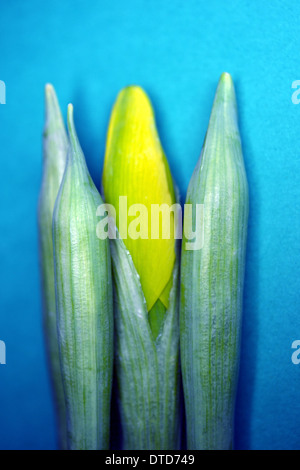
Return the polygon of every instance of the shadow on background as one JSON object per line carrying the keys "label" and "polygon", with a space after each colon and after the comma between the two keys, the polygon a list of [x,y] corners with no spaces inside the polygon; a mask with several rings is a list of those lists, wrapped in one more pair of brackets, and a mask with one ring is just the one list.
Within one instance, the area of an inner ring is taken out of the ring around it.
{"label": "shadow on background", "polygon": [[256,160],[253,156],[251,149],[251,142],[249,141],[246,129],[243,124],[243,117],[244,101],[241,95],[239,85],[239,81],[235,82],[239,114],[239,121],[243,151],[246,170],[249,188],[249,212],[248,233],[245,276],[244,297],[242,339],[240,372],[236,407],[235,426],[235,445],[236,449],[252,449],[251,434],[251,430],[253,410],[253,392],[255,387],[257,356],[258,332],[258,315],[259,283],[259,220],[260,214],[259,193],[259,189],[254,177],[257,172],[253,165]]}

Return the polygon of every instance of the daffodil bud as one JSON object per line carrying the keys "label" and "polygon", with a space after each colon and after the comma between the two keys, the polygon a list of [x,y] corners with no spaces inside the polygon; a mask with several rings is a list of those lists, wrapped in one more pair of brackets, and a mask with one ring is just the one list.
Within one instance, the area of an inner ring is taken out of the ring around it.
{"label": "daffodil bud", "polygon": [[[164,238],[159,226],[161,221],[157,210],[163,206],[170,210],[175,203],[175,194],[170,170],[157,133],[152,106],[147,96],[141,88],[136,86],[126,87],[121,91],[114,106],[109,126],[103,176],[103,185],[106,202],[114,206],[116,210],[116,221],[121,237],[130,253],[139,276],[146,301],[148,312],[155,311],[159,316],[161,311],[168,308],[172,274],[175,260],[174,211],[170,211],[170,234],[168,238]],[[156,329],[157,323],[150,312],[150,320]],[[126,220],[123,216],[127,213]],[[156,336],[159,331],[155,330]]]}
{"label": "daffodil bud", "polygon": [[128,449],[176,449],[178,444],[178,341],[179,337],[178,318],[178,264],[176,235],[176,199],[170,170],[157,133],[153,110],[148,97],[140,87],[130,86],[120,91],[113,109],[108,131],[103,177],[104,200],[114,208],[119,237],[111,243],[115,290],[116,348],[117,371],[119,380],[121,413],[124,435],[124,447]]}

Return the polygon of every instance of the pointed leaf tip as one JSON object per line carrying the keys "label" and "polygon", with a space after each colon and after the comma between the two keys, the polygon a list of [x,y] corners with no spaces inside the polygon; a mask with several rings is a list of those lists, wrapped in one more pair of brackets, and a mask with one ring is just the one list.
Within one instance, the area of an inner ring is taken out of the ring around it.
{"label": "pointed leaf tip", "polygon": [[73,105],[72,104],[68,104],[67,112],[67,116],[68,126],[69,132],[74,126],[73,109]]}
{"label": "pointed leaf tip", "polygon": [[54,111],[55,112],[60,114],[60,111],[57,96],[54,88],[52,84],[51,86],[49,83],[45,85],[45,96],[46,108],[46,112]]}
{"label": "pointed leaf tip", "polygon": [[223,72],[220,77],[216,94],[216,100],[218,101],[227,102],[231,102],[231,104],[235,105],[236,98],[235,97],[235,93],[234,84],[232,78],[230,74],[226,72]]}
{"label": "pointed leaf tip", "polygon": [[72,104],[68,104],[67,113],[67,121],[69,136],[71,144],[74,148],[77,145],[78,141],[76,130],[74,122],[74,109]]}
{"label": "pointed leaf tip", "polygon": [[62,139],[67,140],[64,123],[59,104],[57,96],[54,88],[52,84],[47,83],[45,86],[45,120],[44,135],[48,135],[49,133],[58,131],[63,134]]}
{"label": "pointed leaf tip", "polygon": [[220,81],[222,81],[224,83],[232,85],[233,83],[233,81],[231,76],[228,72],[224,72],[221,74]]}
{"label": "pointed leaf tip", "polygon": [[52,84],[48,83],[45,86],[45,92],[47,97],[51,96],[52,93],[56,93],[54,92],[54,88]]}
{"label": "pointed leaf tip", "polygon": [[82,171],[89,176],[89,172],[86,163],[85,157],[83,153],[77,133],[75,124],[74,119],[74,108],[72,104],[68,104],[67,113],[67,124],[69,136],[70,148],[69,157],[70,155],[70,161],[78,163],[81,167],[81,171]]}
{"label": "pointed leaf tip", "polygon": [[57,111],[58,107],[58,102],[54,87],[50,84],[49,83],[45,85],[45,99],[46,109],[46,113],[50,113],[49,112],[51,108],[55,111]]}

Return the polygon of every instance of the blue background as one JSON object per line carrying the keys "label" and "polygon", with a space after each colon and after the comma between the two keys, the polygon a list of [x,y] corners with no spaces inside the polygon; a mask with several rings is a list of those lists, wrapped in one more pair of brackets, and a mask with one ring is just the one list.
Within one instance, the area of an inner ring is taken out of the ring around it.
{"label": "blue background", "polygon": [[101,1],[57,0],[49,2],[16,0],[2,0],[0,8],[0,79],[5,81],[7,89],[7,105],[0,105],[0,212],[0,339],[5,341],[7,349],[7,366],[0,365],[0,448],[49,449],[56,447],[55,426],[43,342],[38,262],[36,210],[41,174],[42,154],[41,141],[44,113],[44,86],[46,82],[54,83],[64,115],[68,102],[73,102],[78,133],[93,177],[99,187],[109,114],[117,93],[123,86],[135,83],[144,87],[153,102],[161,139],[183,198],[200,152],[219,75],[225,70],[231,73],[236,85],[245,161],[249,181],[251,208],[249,230],[241,372],[236,415],[236,447],[244,449],[300,449],[300,367],[291,363],[291,343],[300,338],[299,282],[300,276],[299,250],[300,150],[300,107],[292,103],[292,82],[299,78],[300,33],[299,28],[300,4],[294,1],[205,1],[119,0]]}

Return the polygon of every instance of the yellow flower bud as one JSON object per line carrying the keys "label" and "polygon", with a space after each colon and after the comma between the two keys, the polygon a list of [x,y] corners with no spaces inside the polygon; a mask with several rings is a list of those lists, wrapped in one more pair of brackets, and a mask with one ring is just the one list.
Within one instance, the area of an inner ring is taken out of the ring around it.
{"label": "yellow flower bud", "polygon": [[[162,225],[162,215],[157,217],[159,207],[164,203],[170,208],[176,202],[172,179],[169,167],[156,130],[154,114],[151,104],[146,94],[140,87],[130,86],[122,90],[119,94],[113,109],[108,131],[103,178],[103,186],[106,202],[114,206],[116,210],[116,223],[124,242],[132,257],[136,269],[139,275],[147,306],[149,312],[158,300],[168,309],[172,275],[175,259],[174,212],[169,212],[170,234],[169,238],[163,238]],[[119,196],[126,196],[128,212],[125,232],[119,224],[120,218],[124,215],[120,207]],[[139,238],[133,240],[131,228],[137,228],[139,232]],[[136,204],[145,206],[140,208]]]}

